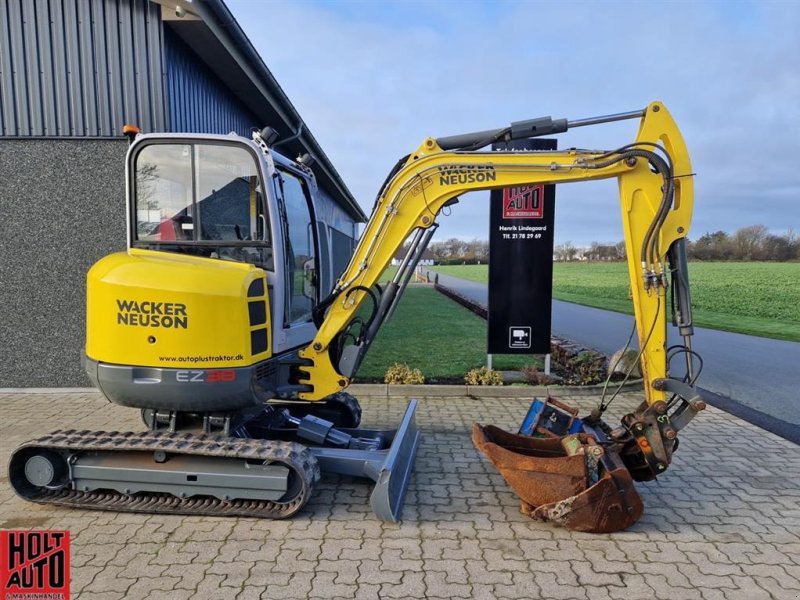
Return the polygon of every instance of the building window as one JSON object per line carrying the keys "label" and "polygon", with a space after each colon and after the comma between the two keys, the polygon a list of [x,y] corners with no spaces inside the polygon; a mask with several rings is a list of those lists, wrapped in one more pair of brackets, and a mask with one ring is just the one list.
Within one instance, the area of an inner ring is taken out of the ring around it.
{"label": "building window", "polygon": [[342,274],[348,265],[354,252],[354,242],[353,238],[335,228],[331,228],[331,250],[333,266],[333,276],[334,280],[338,279]]}

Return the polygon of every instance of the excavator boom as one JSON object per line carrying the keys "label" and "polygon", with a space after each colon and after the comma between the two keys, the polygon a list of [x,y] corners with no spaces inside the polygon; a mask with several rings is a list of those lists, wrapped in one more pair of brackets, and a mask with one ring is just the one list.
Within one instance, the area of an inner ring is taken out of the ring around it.
{"label": "excavator boom", "polygon": [[[441,209],[465,192],[546,183],[566,183],[601,179],[618,178],[620,190],[620,204],[634,308],[645,377],[649,383],[666,377],[665,343],[666,335],[666,256],[673,243],[688,235],[692,209],[692,172],[688,153],[679,130],[663,104],[654,101],[646,110],[626,113],[621,117],[642,116],[636,141],[615,151],[491,152],[460,151],[452,148],[462,144],[489,143],[505,130],[425,140],[388,181],[378,197],[372,215],[352,259],[325,305],[330,307],[312,343],[300,354],[312,363],[304,368],[304,382],[313,389],[300,395],[307,399],[322,398],[347,386],[380,323],[395,302],[400,283],[389,284],[375,310],[373,324],[357,349],[343,349],[335,343],[347,326],[371,292],[395,253],[412,233],[431,230]],[[570,122],[536,120],[510,128],[511,135],[541,135],[566,129]],[[665,392],[649,385],[645,388],[648,405],[664,400]],[[670,159],[661,158],[660,148]],[[620,115],[590,121],[603,121]]]}
{"label": "excavator boom", "polygon": [[[684,243],[689,230],[693,204],[691,163],[682,136],[664,105],[654,101],[645,110],[580,121],[537,119],[513,124],[507,128],[436,139],[428,138],[393,170],[378,196],[371,218],[349,265],[317,313],[319,329],[312,343],[299,354],[307,363],[300,367],[302,383],[308,386],[301,396],[312,401],[347,387],[383,321],[393,312],[412,270],[437,225],[437,214],[462,194],[479,190],[617,178],[619,185],[619,199],[645,395],[645,401],[614,430],[600,419],[607,406],[604,402],[583,422],[581,437],[566,436],[559,440],[539,440],[475,424],[473,439],[521,498],[523,512],[537,519],[555,521],[576,530],[606,533],[628,527],[641,516],[642,504],[632,480],[651,480],[666,470],[677,447],[677,432],[705,406],[692,386],[694,379],[690,338],[693,334]],[[477,150],[493,142],[562,132],[570,128],[629,118],[641,118],[635,142],[610,151],[571,150],[536,152],[489,152]],[[666,325],[668,274],[672,281],[673,319],[685,341],[681,351],[687,356],[687,375],[683,381],[669,378]],[[394,280],[382,290],[375,285],[394,254],[411,235],[411,247]],[[350,325],[367,297],[374,305],[366,324],[353,335]],[[356,340],[348,346],[343,338]]]}

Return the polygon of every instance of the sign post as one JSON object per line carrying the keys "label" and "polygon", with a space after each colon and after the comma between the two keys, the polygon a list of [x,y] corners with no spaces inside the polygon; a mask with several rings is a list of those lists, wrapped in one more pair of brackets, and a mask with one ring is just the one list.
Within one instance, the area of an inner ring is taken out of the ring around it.
{"label": "sign post", "polygon": [[[551,324],[555,194],[555,185],[534,185],[492,191],[490,199],[490,245],[488,311],[488,354],[550,354]],[[526,139],[494,144],[491,149],[509,151],[556,150],[556,139]]]}

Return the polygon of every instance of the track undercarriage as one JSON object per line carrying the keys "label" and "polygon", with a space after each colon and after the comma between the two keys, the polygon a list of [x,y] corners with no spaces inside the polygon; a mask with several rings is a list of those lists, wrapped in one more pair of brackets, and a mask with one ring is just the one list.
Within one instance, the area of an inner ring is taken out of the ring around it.
{"label": "track undercarriage", "polygon": [[[370,500],[374,512],[381,520],[398,521],[420,436],[414,418],[416,400],[410,402],[399,428],[391,430],[358,429],[361,411],[356,400],[347,394],[338,394],[327,402],[267,404],[255,409],[229,414],[178,413],[142,410],[149,432],[116,432],[60,430],[24,444],[15,451],[9,464],[9,479],[18,495],[29,501],[88,509],[198,515],[285,518],[296,514],[309,500],[322,472],[369,478],[376,483]],[[331,420],[320,418],[317,414],[329,416]]]}

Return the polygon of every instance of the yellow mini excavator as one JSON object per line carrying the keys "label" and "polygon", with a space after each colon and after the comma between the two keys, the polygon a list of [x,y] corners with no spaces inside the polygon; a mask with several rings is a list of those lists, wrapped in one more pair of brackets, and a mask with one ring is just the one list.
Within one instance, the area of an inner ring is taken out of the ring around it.
{"label": "yellow mini excavator", "polygon": [[[426,140],[396,164],[379,192],[372,213],[348,266],[334,284],[331,275],[330,233],[322,215],[326,212],[307,156],[292,162],[274,150],[276,133],[268,127],[248,139],[235,135],[133,134],[127,158],[128,250],[102,258],[88,272],[85,368],[92,381],[111,403],[141,409],[145,432],[57,431],[21,445],[10,458],[9,481],[19,496],[34,502],[93,509],[189,514],[289,517],[305,506],[322,471],[368,478],[375,482],[370,504],[378,519],[398,520],[420,437],[411,400],[397,429],[363,429],[358,401],[344,392],[383,322],[390,316],[437,225],[438,213],[465,192],[543,183],[560,183],[617,178],[646,397],[643,404],[614,430],[603,423],[598,408],[578,441],[587,451],[568,456],[574,485],[548,495],[543,517],[569,524],[569,512],[580,504],[628,514],[620,520],[593,513],[585,530],[609,530],[627,525],[639,515],[624,498],[636,493],[629,479],[647,480],[668,469],[679,431],[704,405],[693,387],[690,308],[684,244],[692,209],[692,171],[682,136],[665,107],[656,101],[643,110],[577,121],[537,118],[494,130]],[[636,141],[611,151],[484,151],[490,143],[561,133],[567,129],[623,119],[641,119]],[[558,462],[564,453],[554,448],[533,448],[488,428],[479,428],[478,446]],[[667,287],[671,288],[674,321],[686,341],[677,351],[666,348]],[[409,250],[394,279],[382,288],[377,281],[395,253],[409,239]],[[519,468],[513,474],[534,487],[547,486],[547,472]],[[668,376],[669,357],[682,352],[687,358],[687,375],[679,380]]]}

